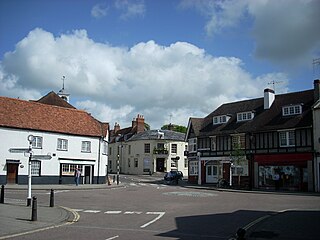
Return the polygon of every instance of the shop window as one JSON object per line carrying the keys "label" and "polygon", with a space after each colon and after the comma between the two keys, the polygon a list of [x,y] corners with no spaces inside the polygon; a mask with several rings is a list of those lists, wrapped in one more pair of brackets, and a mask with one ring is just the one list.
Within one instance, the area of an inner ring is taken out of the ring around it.
{"label": "shop window", "polygon": [[83,165],[82,167],[82,165],[74,164],[62,164],[62,175],[67,176],[73,176],[76,169],[77,168],[82,172]]}
{"label": "shop window", "polygon": [[189,161],[189,175],[192,176],[198,175],[198,161]]}

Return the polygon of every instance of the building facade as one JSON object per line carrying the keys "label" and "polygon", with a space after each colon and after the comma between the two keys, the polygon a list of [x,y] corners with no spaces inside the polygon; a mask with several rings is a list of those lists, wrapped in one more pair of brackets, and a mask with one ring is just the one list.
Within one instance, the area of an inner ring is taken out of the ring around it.
{"label": "building facade", "polygon": [[313,122],[312,107],[318,100],[319,80],[314,80],[314,89],[300,92],[276,95],[272,89],[266,89],[262,98],[223,104],[205,118],[190,118],[186,137],[189,147],[188,151],[189,167],[189,181],[198,182],[198,184],[211,183],[217,184],[221,178],[227,181],[233,186],[247,188],[274,189],[308,191],[314,191],[314,132],[313,134],[314,124],[318,126],[319,122]]}
{"label": "building facade", "polygon": [[[31,167],[32,183],[39,184],[67,184],[74,183],[74,172],[77,167],[81,172],[81,183],[85,184],[100,183],[106,183],[107,163],[107,149],[108,131],[109,127],[107,123],[101,123],[86,112],[78,110],[68,104],[54,93],[52,92],[38,101],[26,101],[4,97],[0,97],[0,137],[2,144],[0,151],[0,184],[27,184],[29,172],[29,163]],[[32,148],[32,158],[22,149],[29,149],[28,136],[33,135]],[[47,156],[51,156],[50,160]]]}
{"label": "building facade", "polygon": [[[117,173],[119,166],[119,172],[127,174],[152,174],[156,172],[166,172],[172,170],[178,170],[183,172],[184,176],[187,176],[188,172],[188,167],[187,158],[184,154],[186,150],[185,134],[168,130],[147,130],[142,127],[144,124],[144,120],[143,116],[139,115],[133,121],[132,127],[127,128],[120,130],[118,124],[115,125],[114,136],[110,142],[109,147],[109,167],[111,173]],[[139,125],[138,131],[135,131]]]}

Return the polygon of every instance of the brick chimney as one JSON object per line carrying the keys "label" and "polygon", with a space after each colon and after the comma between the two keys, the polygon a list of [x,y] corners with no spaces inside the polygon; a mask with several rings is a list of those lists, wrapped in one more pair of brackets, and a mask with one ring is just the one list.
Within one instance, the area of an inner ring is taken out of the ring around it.
{"label": "brick chimney", "polygon": [[320,98],[320,81],[319,79],[315,79],[317,80],[314,80],[314,102],[318,101]]}
{"label": "brick chimney", "polygon": [[137,133],[142,132],[144,132],[145,128],[144,116],[139,114],[138,114],[135,122],[136,122],[137,127],[137,131],[136,131]]}
{"label": "brick chimney", "polygon": [[264,90],[264,109],[267,110],[265,109],[270,109],[271,105],[272,105],[275,98],[275,94],[274,90],[270,89],[268,89],[268,88]]}
{"label": "brick chimney", "polygon": [[115,121],[114,130],[114,134],[118,133],[116,132],[120,130],[120,125],[116,122]]}

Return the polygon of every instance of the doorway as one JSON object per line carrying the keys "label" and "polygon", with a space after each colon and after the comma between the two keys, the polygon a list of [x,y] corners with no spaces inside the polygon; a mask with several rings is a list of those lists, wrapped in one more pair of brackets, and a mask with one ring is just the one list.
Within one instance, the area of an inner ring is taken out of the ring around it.
{"label": "doorway", "polygon": [[92,172],[91,170],[92,166],[88,165],[90,166],[84,166],[84,184],[91,184],[92,182],[92,177],[91,172]]}
{"label": "doorway", "polygon": [[218,166],[216,165],[206,165],[206,183],[217,183],[219,179],[218,178]]}
{"label": "doorway", "polygon": [[164,166],[165,160],[164,158],[157,158],[156,161],[156,171],[159,172],[164,172],[165,170]]}
{"label": "doorway", "polygon": [[10,184],[16,184],[18,183],[17,179],[18,181],[17,175],[18,177],[18,168],[19,164],[9,163],[7,163],[7,183]]}

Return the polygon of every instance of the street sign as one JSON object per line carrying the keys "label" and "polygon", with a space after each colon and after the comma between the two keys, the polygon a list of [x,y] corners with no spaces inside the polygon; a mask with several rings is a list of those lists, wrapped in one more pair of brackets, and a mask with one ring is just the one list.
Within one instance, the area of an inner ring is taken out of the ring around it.
{"label": "street sign", "polygon": [[29,152],[29,148],[10,148],[9,151],[11,153],[20,153]]}
{"label": "street sign", "polygon": [[47,155],[32,155],[31,158],[33,160],[50,160],[52,157],[53,156]]}

